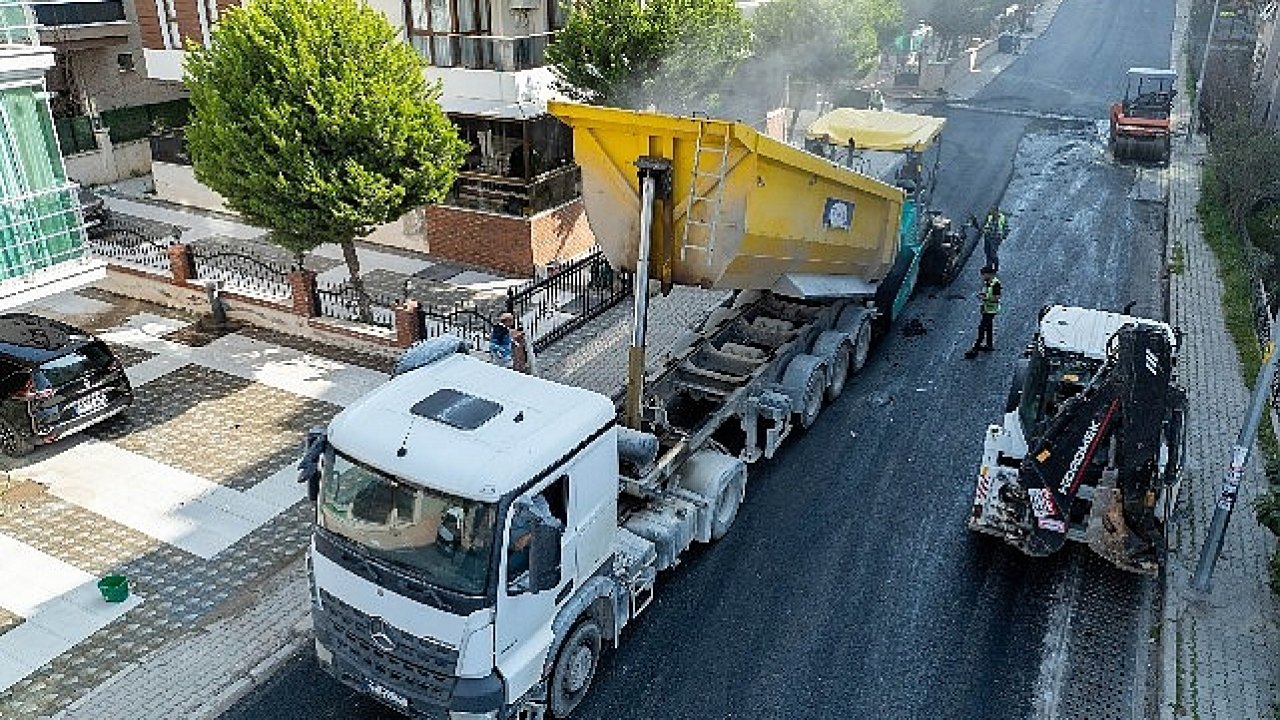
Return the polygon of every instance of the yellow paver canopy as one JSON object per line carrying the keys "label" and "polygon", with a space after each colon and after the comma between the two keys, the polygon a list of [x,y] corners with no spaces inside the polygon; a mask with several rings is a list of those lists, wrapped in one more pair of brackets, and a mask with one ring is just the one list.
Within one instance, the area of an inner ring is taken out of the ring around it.
{"label": "yellow paver canopy", "polygon": [[839,145],[846,145],[853,139],[855,148],[888,151],[899,151],[912,150],[920,153],[933,142],[944,126],[946,119],[929,116],[895,112],[846,108],[837,108],[818,118],[808,129],[807,136],[812,139],[826,139]]}

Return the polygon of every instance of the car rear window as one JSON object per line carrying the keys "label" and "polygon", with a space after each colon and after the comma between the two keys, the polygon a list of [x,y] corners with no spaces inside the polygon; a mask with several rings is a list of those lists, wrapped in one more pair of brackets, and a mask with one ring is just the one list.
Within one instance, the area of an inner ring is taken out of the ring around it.
{"label": "car rear window", "polygon": [[34,374],[36,389],[56,388],[67,384],[95,371],[105,369],[113,360],[113,355],[103,342],[96,341],[68,354],[43,363]]}

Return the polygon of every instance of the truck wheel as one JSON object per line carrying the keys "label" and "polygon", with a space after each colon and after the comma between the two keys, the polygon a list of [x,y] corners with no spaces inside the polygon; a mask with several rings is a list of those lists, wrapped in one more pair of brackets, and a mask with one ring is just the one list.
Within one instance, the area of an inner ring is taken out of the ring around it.
{"label": "truck wheel", "polygon": [[737,475],[724,486],[717,500],[712,520],[711,535],[712,541],[719,540],[727,534],[735,519],[745,494],[746,466],[740,463]]}
{"label": "truck wheel", "polygon": [[566,718],[575,709],[585,696],[589,689],[598,665],[603,644],[601,631],[597,622],[592,617],[587,617],[578,622],[561,647],[551,674],[551,682],[548,694],[548,703],[552,716],[556,718]]}
{"label": "truck wheel", "polygon": [[747,473],[746,463],[741,459],[716,450],[701,450],[692,455],[682,469],[678,482],[679,486],[696,494],[708,502],[710,517],[707,527],[700,527],[695,537],[700,541],[713,542],[720,539],[729,531],[744,496]]}
{"label": "truck wheel", "polygon": [[31,453],[34,448],[34,443],[14,425],[8,419],[0,419],[0,453],[10,457],[21,457]]}
{"label": "truck wheel", "polygon": [[864,322],[859,326],[853,341],[852,366],[852,372],[857,373],[864,367],[869,354],[871,335],[871,328],[870,323]]}
{"label": "truck wheel", "polygon": [[848,343],[842,343],[836,351],[832,358],[831,379],[826,389],[826,398],[829,402],[837,399],[842,393],[851,370],[852,356],[852,351]]}
{"label": "truck wheel", "polygon": [[782,379],[782,385],[792,401],[792,407],[802,428],[807,429],[812,426],[821,410],[826,385],[822,359],[812,355],[802,354],[796,356],[788,363]]}

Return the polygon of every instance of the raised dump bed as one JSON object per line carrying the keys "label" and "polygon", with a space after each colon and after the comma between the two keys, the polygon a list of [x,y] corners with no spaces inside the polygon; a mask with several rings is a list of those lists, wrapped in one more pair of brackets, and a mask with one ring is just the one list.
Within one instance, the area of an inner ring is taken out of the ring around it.
{"label": "raised dump bed", "polygon": [[777,290],[785,293],[845,297],[871,296],[896,261],[905,195],[899,189],[768,137],[741,123],[551,101],[548,110],[573,128],[575,158],[583,172],[583,196],[590,226],[612,265],[634,271],[640,234],[641,201],[636,162],[641,157],[664,159],[671,163],[671,194],[656,214],[651,272],[664,282],[715,288]]}

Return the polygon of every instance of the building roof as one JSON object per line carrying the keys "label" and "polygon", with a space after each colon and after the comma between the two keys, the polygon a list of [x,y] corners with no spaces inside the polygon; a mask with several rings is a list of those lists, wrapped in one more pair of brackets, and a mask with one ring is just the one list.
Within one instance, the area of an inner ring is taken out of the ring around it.
{"label": "building roof", "polygon": [[352,457],[406,481],[464,497],[492,502],[555,464],[616,417],[613,403],[603,395],[507,370],[468,355],[456,354],[398,376],[341,411],[329,424],[329,439],[335,448]]}

